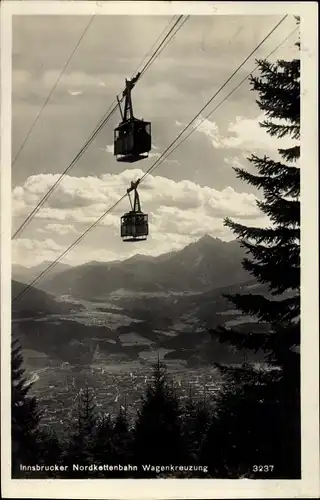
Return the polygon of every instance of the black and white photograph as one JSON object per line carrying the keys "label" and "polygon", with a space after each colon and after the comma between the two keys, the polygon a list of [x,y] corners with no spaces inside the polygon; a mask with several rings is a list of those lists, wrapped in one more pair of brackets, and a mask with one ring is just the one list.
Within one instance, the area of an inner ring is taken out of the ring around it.
{"label": "black and white photograph", "polygon": [[[157,480],[190,480],[183,491],[198,491],[198,498],[215,498],[223,493],[209,489],[214,480],[237,480],[232,489],[243,483],[252,497],[259,482],[260,496],[267,496],[269,484],[303,484],[304,473],[314,478],[308,487],[296,486],[296,497],[319,495],[318,451],[313,451],[311,469],[303,457],[303,423],[315,448],[320,441],[314,413],[307,427],[304,412],[317,412],[317,355],[318,335],[316,275],[318,271],[316,226],[317,132],[310,135],[303,155],[303,128],[316,131],[316,114],[302,120],[303,101],[315,94],[316,48],[308,47],[303,3],[265,2],[235,6],[205,2],[123,2],[98,3],[68,2],[4,2],[3,11],[12,4],[10,33],[1,37],[2,106],[1,129],[1,250],[2,366],[8,385],[2,401],[8,415],[2,429],[8,440],[6,467],[13,484],[40,484],[32,493],[48,499],[43,480],[91,480],[99,486],[105,480],[145,480],[153,489],[135,498],[166,498]],[[316,33],[317,4],[308,1],[306,9],[311,34]],[[304,73],[312,58],[314,71],[308,85]],[[6,80],[4,63],[9,59],[13,62]],[[112,489],[113,498],[129,498],[131,486],[126,497]],[[192,481],[203,480],[205,495]],[[302,248],[313,237],[314,249]],[[9,56],[3,42],[10,39]],[[309,364],[312,373],[303,378]],[[282,497],[275,488],[272,496]]]}

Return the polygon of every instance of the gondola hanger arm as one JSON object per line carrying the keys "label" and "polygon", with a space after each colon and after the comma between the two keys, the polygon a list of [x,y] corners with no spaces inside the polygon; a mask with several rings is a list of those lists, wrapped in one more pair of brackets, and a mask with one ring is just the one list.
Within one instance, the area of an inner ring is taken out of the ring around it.
{"label": "gondola hanger arm", "polygon": [[119,108],[122,121],[124,120],[124,117],[121,106],[121,102],[118,96],[117,97],[118,106]]}
{"label": "gondola hanger arm", "polygon": [[119,108],[122,121],[124,121],[125,117],[125,113],[123,113],[121,106],[122,99],[126,98],[126,97],[130,99],[130,106],[132,106],[130,96],[132,88],[133,89],[141,74],[141,72],[138,72],[136,76],[131,79],[132,80],[128,79],[125,80],[126,86],[122,93],[122,96],[120,100],[118,95],[116,96],[118,105]]}
{"label": "gondola hanger arm", "polygon": [[127,190],[127,192],[128,194],[134,190],[136,190],[140,182],[140,179],[138,179],[138,180],[134,182],[135,181],[131,181],[131,185],[130,186]]}
{"label": "gondola hanger arm", "polygon": [[134,209],[134,205],[133,207],[132,201],[130,195],[129,191],[128,193],[129,190],[127,190],[127,193],[131,207],[132,212]]}
{"label": "gondola hanger arm", "polygon": [[127,79],[125,80],[126,84],[126,88],[123,91],[122,96],[125,97],[128,91],[130,91],[133,89],[141,74],[142,73],[138,72],[137,75],[130,80],[131,79]]}

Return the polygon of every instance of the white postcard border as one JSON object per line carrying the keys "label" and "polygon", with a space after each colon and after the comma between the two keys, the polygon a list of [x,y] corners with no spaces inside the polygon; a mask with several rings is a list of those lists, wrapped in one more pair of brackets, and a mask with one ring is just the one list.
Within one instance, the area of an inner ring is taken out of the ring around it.
{"label": "white postcard border", "polygon": [[[317,60],[318,48],[317,2],[232,2],[184,1],[180,2],[156,1],[18,1],[2,0],[1,5],[1,212],[1,416],[1,462],[2,496],[9,498],[33,498],[122,499],[239,498],[316,498],[319,494],[319,376],[318,271],[318,234],[317,230],[318,170]],[[277,15],[292,14],[301,16],[301,65],[302,69],[301,134],[301,257],[302,261],[301,284],[302,335],[301,356],[302,385],[301,390],[302,412],[302,480],[211,480],[187,479],[123,480],[62,480],[56,479],[34,480],[11,480],[10,362],[11,306],[11,90],[12,15],[117,15],[121,14],[140,15],[170,15],[179,14],[202,15]]]}

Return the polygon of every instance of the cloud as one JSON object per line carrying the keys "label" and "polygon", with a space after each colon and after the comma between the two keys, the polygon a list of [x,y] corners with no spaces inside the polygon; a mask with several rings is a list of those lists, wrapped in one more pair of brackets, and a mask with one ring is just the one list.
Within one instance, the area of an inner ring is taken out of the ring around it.
{"label": "cloud", "polygon": [[68,93],[72,96],[76,96],[81,95],[84,93],[81,91],[76,91],[68,90]]}
{"label": "cloud", "polygon": [[113,155],[114,153],[114,146],[113,144],[111,145],[107,145],[103,148],[100,148],[100,150]]}
{"label": "cloud", "polygon": [[243,169],[244,167],[240,157],[236,155],[235,156],[227,157],[224,158],[224,162],[225,164],[234,168],[239,168]]}
{"label": "cloud", "polygon": [[60,235],[64,235],[72,233],[77,233],[80,231],[77,231],[75,227],[71,224],[70,224],[48,223],[50,224],[46,224],[42,229],[42,227],[37,229],[37,232],[42,233],[52,232],[57,234]]}
{"label": "cloud", "polygon": [[[65,86],[88,87],[92,86],[95,87],[100,86],[101,79],[95,75],[91,75],[83,72],[65,72],[62,76],[59,81],[59,86]],[[42,82],[46,88],[52,86],[52,82],[54,82],[60,77],[60,72],[56,70],[48,70],[43,75]]]}
{"label": "cloud", "polygon": [[[207,186],[203,186],[187,180],[174,181],[165,177],[149,174],[144,180],[139,189],[143,202],[156,211],[162,206],[173,207],[183,210],[203,209],[214,215],[224,210],[237,216],[250,215],[254,216],[257,212],[255,205],[256,198],[253,194],[236,192],[231,186],[219,191]],[[85,177],[75,177],[66,175],[50,197],[39,213],[40,218],[42,210],[62,211],[69,217],[64,220],[70,220],[76,214],[75,209],[85,210],[87,214],[95,215],[97,211],[117,201],[124,193],[131,181],[142,177],[145,173],[140,169],[128,169],[118,174],[105,174],[100,177],[89,176]],[[13,191],[13,207],[16,214],[23,215],[37,203],[59,178],[59,174],[40,174],[29,177],[22,186],[15,187]]]}
{"label": "cloud", "polygon": [[[139,188],[142,209],[149,214],[154,234],[161,233],[167,239],[168,234],[193,237],[209,232],[210,228],[221,233],[224,217],[229,216],[241,220],[254,220],[261,216],[256,204],[256,198],[253,194],[237,192],[231,187],[219,190],[184,180],[177,182],[163,177],[149,174]],[[104,212],[121,198],[131,181],[142,177],[143,171],[139,169],[129,169],[117,174],[105,174],[99,178],[90,176],[81,178],[66,176],[46,203],[38,213],[35,219],[39,225],[41,220],[46,219],[46,226],[40,228],[40,234],[50,230],[58,236],[75,233],[74,223],[89,225],[96,221]],[[28,177],[23,186],[16,187],[13,191],[13,209],[15,216],[26,217],[33,208],[58,178],[58,174],[39,175]],[[117,234],[119,226],[119,218],[130,206],[128,200],[121,203],[101,221],[100,226],[107,228]],[[80,232],[86,228],[76,228]],[[229,230],[223,230],[224,234]]]}
{"label": "cloud", "polygon": [[[121,215],[131,208],[127,197],[103,218],[81,245],[72,251],[68,261],[74,265],[93,260],[110,260],[127,258],[137,252],[154,255],[179,249],[207,233],[225,240],[233,239],[233,235],[223,222],[226,215],[244,224],[265,226],[268,222],[258,209],[255,195],[237,191],[230,186],[219,190],[187,180],[176,181],[154,174],[148,175],[140,185],[139,190],[142,208],[149,215],[150,235],[146,242],[130,245],[122,243],[119,232]],[[141,168],[131,168],[116,174],[104,174],[99,177],[94,176],[78,177],[66,175],[22,235],[21,244],[15,243],[14,261],[27,265],[35,259],[39,262],[56,258],[81,234],[100,218],[104,213],[124,195],[131,181],[142,177],[144,172]],[[12,195],[12,203],[15,220],[22,221],[57,180],[60,174],[39,174],[28,177],[23,184],[14,188]],[[227,157],[227,161],[231,162],[233,157]],[[50,232],[50,239],[46,239]]]}
{"label": "cloud", "polygon": [[229,123],[226,135],[221,134],[217,123],[206,118],[199,118],[194,123],[194,127],[197,131],[206,135],[211,140],[213,148],[237,149],[253,152],[260,150],[268,152],[273,150],[276,154],[279,147],[284,148],[293,146],[293,141],[289,138],[284,138],[280,140],[275,137],[271,137],[264,128],[259,125],[266,119],[266,115],[262,114],[255,118],[246,118],[242,116],[237,116],[234,122]]}
{"label": "cloud", "polygon": [[[154,173],[146,178],[140,189],[142,207],[150,216],[150,238],[142,246],[122,244],[119,235],[119,216],[130,207],[127,198],[110,214],[106,216],[75,253],[74,259],[92,259],[97,254],[109,259],[112,254],[123,257],[133,251],[142,251],[146,253],[169,251],[207,232],[228,239],[231,233],[223,225],[223,218],[227,215],[242,221],[259,224],[261,220],[254,197],[240,191],[252,188],[238,180],[230,167],[241,164],[244,152],[261,148],[264,154],[283,146],[283,142],[270,138],[258,124],[256,95],[249,90],[249,85],[244,85],[232,99],[228,99],[213,117],[203,122],[196,133],[162,164],[162,178]],[[171,19],[158,16],[96,16],[78,56],[74,57],[63,74],[35,131],[20,157],[24,167],[13,171],[13,190],[14,226],[18,226],[58,178],[65,167],[66,158],[73,158],[96,125],[102,109],[122,90],[125,77],[131,74],[155,39]],[[268,16],[192,16],[178,35],[154,62],[134,91],[134,109],[137,114],[151,120],[157,146],[152,148],[150,165],[205,103],[239,63],[278,20]],[[35,238],[40,246],[21,252],[21,259],[35,258],[32,252],[39,254],[47,235],[63,248],[75,239],[73,228],[81,233],[124,194],[131,181],[143,175],[143,170],[132,168],[119,173],[125,166],[100,151],[113,155],[113,145],[104,145],[112,141],[113,130],[119,119],[119,114],[110,119],[110,130],[98,136],[94,145],[87,150],[85,160],[78,162],[76,173],[79,177],[66,176],[22,235],[27,238]],[[17,152],[42,104],[58,78],[68,56],[89,21],[82,16],[64,17],[17,16],[13,23],[13,150]],[[250,60],[239,76],[239,80],[252,70],[254,62]],[[275,44],[274,40],[263,46],[259,57],[269,52]],[[49,224],[57,224],[50,235],[45,231]],[[120,28],[122,33],[120,42],[113,45]],[[140,164],[146,172],[148,159]],[[40,44],[45,32],[48,43]],[[275,37],[282,37],[281,32],[275,32]],[[98,176],[106,171],[106,166],[110,174]],[[104,50],[109,43],[112,50]],[[39,168],[46,174],[40,175]],[[293,17],[290,22],[295,27]]]}
{"label": "cloud", "polygon": [[12,259],[13,263],[17,263],[22,265],[29,266],[37,265],[43,261],[52,261],[64,251],[64,247],[58,244],[52,239],[47,239],[40,241],[35,239],[25,238],[20,238],[12,241]]}
{"label": "cloud", "polygon": [[150,214],[152,222],[151,227],[151,231],[154,230],[152,234],[165,236],[165,240],[169,236],[178,246],[182,243],[189,242],[193,239],[197,238],[210,231],[211,232],[220,231],[223,225],[223,221],[218,219],[214,219],[205,213],[198,211],[186,211],[180,210],[175,207],[167,207],[163,206],[155,213]]}

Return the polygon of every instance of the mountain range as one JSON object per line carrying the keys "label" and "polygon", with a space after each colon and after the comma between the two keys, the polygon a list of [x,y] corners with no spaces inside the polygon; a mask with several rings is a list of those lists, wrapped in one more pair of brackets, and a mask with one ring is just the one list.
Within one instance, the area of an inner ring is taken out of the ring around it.
{"label": "mountain range", "polygon": [[[50,261],[44,261],[39,264],[35,266],[29,268],[23,266],[19,264],[12,264],[12,279],[18,282],[29,284],[45,270],[51,263]],[[70,268],[68,264],[58,262],[50,271],[50,276],[52,277],[56,275],[65,270]]]}
{"label": "mountain range", "polygon": [[[13,303],[14,332],[24,339],[24,344],[29,349],[41,351],[50,357],[78,364],[94,362],[97,349],[106,357],[115,355],[122,359],[135,359],[151,345],[153,349],[162,348],[169,351],[165,358],[183,359],[189,362],[208,362],[208,356],[220,362],[234,362],[243,357],[243,353],[232,354],[227,347],[210,338],[207,329],[234,322],[246,330],[253,330],[251,320],[240,315],[221,294],[248,292],[258,284],[243,270],[241,263],[244,252],[237,241],[225,242],[208,235],[180,250],[155,257],[138,254],[124,261],[102,262],[92,262],[76,267],[62,266],[34,287],[30,287],[21,299]],[[12,297],[17,296],[27,285],[12,280]],[[259,285],[255,292],[267,294],[267,288]],[[30,275],[35,276],[35,269],[31,267]],[[259,330],[264,329],[267,325],[260,325]]]}
{"label": "mountain range", "polygon": [[41,280],[37,286],[43,290],[58,296],[66,294],[78,299],[99,300],[112,292],[121,289],[133,292],[144,292],[148,293],[161,292],[202,292],[212,289],[243,282],[249,280],[249,275],[242,268],[241,261],[245,253],[237,241],[225,242],[207,235],[179,251],[172,252],[155,257],[140,255],[140,254],[123,261],[99,262],[90,262],[79,266],[59,269],[53,273],[49,272],[45,279]]}

